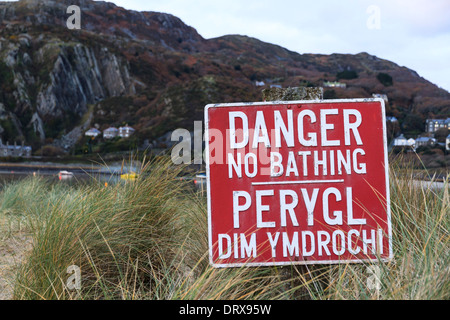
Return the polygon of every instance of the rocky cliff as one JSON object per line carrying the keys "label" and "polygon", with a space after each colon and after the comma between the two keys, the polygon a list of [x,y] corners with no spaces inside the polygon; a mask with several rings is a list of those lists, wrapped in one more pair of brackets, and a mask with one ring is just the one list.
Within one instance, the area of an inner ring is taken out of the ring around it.
{"label": "rocky cliff", "polygon": [[[422,126],[426,117],[450,117],[450,94],[422,78],[414,71],[367,53],[352,55],[333,54],[329,55],[301,54],[245,36],[230,35],[212,39],[204,39],[193,28],[186,25],[178,18],[165,13],[129,11],[106,2],[85,0],[79,1],[72,0],[54,1],[21,0],[17,2],[0,2],[0,134],[4,141],[25,140],[36,148],[48,143],[71,149],[86,127],[96,125],[101,129],[128,123],[137,129],[139,139],[154,139],[179,126],[191,128],[194,120],[202,120],[204,104],[215,102],[250,101],[261,100],[261,90],[269,85],[294,86],[323,86],[324,81],[340,81],[346,84],[346,88],[325,88],[325,97],[330,98],[371,97],[373,93],[387,94],[389,98],[388,114],[398,117],[406,129]],[[69,30],[66,26],[68,6],[74,4],[81,7],[81,30]]]}
{"label": "rocky cliff", "polygon": [[[40,141],[44,142],[46,137],[44,125],[52,121],[67,121],[70,127],[70,122],[82,116],[87,110],[87,106],[109,97],[125,95],[132,95],[136,93],[133,80],[130,74],[128,61],[119,54],[99,45],[87,45],[77,42],[67,42],[56,37],[49,33],[38,33],[23,26],[16,26],[10,29],[5,28],[0,39],[0,46],[2,57],[0,64],[1,73],[4,117],[16,115],[20,118],[21,125],[15,126],[16,131],[20,133],[26,128],[33,128],[34,133],[38,135]],[[11,31],[5,37],[6,31]]]}

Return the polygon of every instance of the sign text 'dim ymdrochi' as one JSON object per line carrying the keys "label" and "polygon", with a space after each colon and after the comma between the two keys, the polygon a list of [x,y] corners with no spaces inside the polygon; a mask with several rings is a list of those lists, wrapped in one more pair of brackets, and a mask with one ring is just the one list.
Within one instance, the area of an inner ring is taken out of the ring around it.
{"label": "sign text 'dim ymdrochi'", "polygon": [[276,102],[208,105],[205,109],[207,149],[208,211],[210,261],[216,267],[269,265],[353,262],[388,260],[392,257],[387,153],[384,102],[379,99],[354,99],[348,100]]}

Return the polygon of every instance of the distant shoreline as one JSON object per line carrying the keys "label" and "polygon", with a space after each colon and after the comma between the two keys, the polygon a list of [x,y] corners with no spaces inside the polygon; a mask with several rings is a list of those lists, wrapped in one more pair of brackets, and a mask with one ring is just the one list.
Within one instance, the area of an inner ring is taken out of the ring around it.
{"label": "distant shoreline", "polygon": [[83,169],[96,170],[100,170],[105,167],[98,165],[75,164],[46,163],[14,163],[7,162],[3,163],[0,163],[0,169],[3,168],[26,168],[49,169]]}

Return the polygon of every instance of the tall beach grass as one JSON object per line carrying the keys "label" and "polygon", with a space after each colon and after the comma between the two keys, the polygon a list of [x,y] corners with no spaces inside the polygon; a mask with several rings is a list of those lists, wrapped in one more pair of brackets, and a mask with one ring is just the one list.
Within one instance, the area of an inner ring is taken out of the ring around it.
{"label": "tall beach grass", "polygon": [[[135,181],[106,186],[99,183],[74,187],[52,185],[40,179],[29,179],[6,186],[0,194],[0,215],[22,220],[31,234],[33,241],[32,248],[16,275],[14,293],[15,299],[284,299],[450,299],[449,218],[448,180],[445,188],[435,189],[427,188],[414,182],[412,171],[392,164],[390,170],[394,258],[390,263],[274,267],[215,269],[210,266],[208,260],[207,214],[205,198],[178,179],[182,168],[172,166],[168,160],[158,160],[144,165],[141,176]],[[69,275],[67,268],[73,264],[81,268],[81,289],[73,290],[66,285]],[[380,280],[373,286],[374,274]]]}

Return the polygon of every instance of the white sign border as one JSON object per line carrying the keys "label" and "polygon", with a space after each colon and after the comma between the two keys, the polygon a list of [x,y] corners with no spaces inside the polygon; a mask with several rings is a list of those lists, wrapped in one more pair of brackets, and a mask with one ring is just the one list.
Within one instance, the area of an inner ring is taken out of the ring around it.
{"label": "white sign border", "polygon": [[[245,102],[210,104],[206,105],[204,109],[205,133],[205,154],[207,189],[208,230],[209,260],[210,265],[215,268],[248,267],[275,266],[325,264],[358,263],[368,263],[388,262],[393,259],[392,236],[391,213],[390,188],[389,179],[389,168],[387,144],[386,118],[385,109],[385,103],[384,99],[378,98],[358,98],[354,99],[306,100],[284,101]],[[343,260],[327,260],[321,261],[307,260],[303,260],[284,262],[236,263],[218,264],[213,261],[213,250],[212,235],[211,212],[210,176],[209,155],[209,119],[208,112],[210,108],[241,107],[251,107],[273,105],[306,104],[350,103],[360,103],[363,102],[380,102],[382,115],[383,129],[384,154],[385,170],[386,192],[386,203],[388,232],[389,254],[388,258],[365,259]]]}

